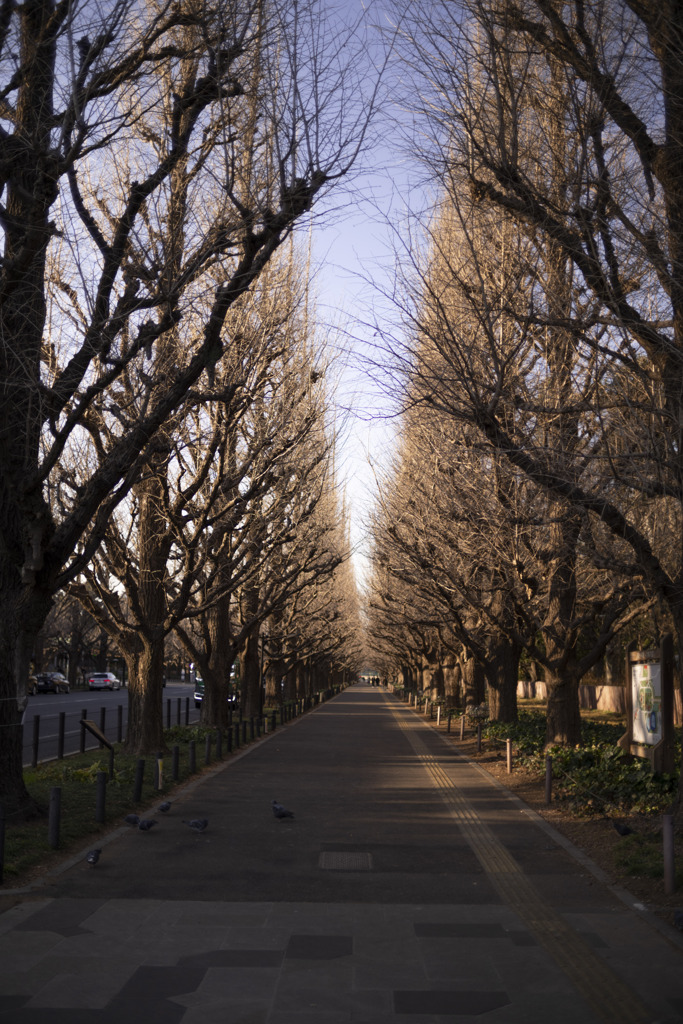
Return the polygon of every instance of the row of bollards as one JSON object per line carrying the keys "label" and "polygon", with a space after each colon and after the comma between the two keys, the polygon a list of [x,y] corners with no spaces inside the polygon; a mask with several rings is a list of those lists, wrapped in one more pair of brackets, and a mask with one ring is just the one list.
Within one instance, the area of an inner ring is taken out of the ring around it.
{"label": "row of bollards", "polygon": [[[674,823],[673,815],[665,813],[662,817],[662,842],[664,887],[666,895],[672,895],[676,890]],[[552,801],[553,764],[551,755],[547,755],[545,761],[545,806],[550,806]],[[508,774],[512,773],[513,761],[512,738],[506,738],[506,766]],[[447,709],[446,714],[446,731],[450,734],[452,719],[457,713],[452,709]],[[477,751],[482,752],[482,723],[477,721]],[[460,740],[464,739],[466,717],[463,713],[460,717]],[[414,703],[416,710],[418,706],[417,697],[408,692],[407,702],[410,707]],[[425,701],[424,714],[433,719],[430,707],[430,701]],[[438,728],[441,723],[441,705],[437,704],[436,723]]]}
{"label": "row of bollards", "polygon": [[[210,765],[214,757],[219,761],[223,758],[224,742],[228,753],[251,741],[260,738],[263,733],[275,732],[278,722],[278,711],[274,710],[267,716],[254,717],[233,722],[224,734],[221,729],[205,736],[204,765]],[[109,770],[97,772],[95,782],[95,820],[99,825],[106,822],[107,783],[114,778],[114,749],[105,736],[106,710],[103,706],[99,718],[99,729],[87,719],[87,710],[82,710],[80,752],[85,752],[85,738],[86,728],[96,736],[101,735],[100,748],[109,747]],[[335,694],[338,690],[333,689],[283,704],[279,712],[281,725],[287,723]],[[48,844],[55,850],[60,846],[62,787],[51,787],[48,812]],[[139,803],[142,799],[146,761],[142,758],[137,760],[134,782],[133,803]],[[157,753],[153,767],[153,786],[159,792],[164,786],[164,759],[162,753]],[[3,884],[6,825],[4,809],[0,804],[0,884]],[[176,743],[171,749],[171,780],[175,783],[179,780],[180,748]],[[37,766],[40,731],[40,716],[35,715],[33,730],[33,767]],[[58,758],[64,758],[65,712],[59,712]],[[191,740],[188,745],[188,772],[195,775],[197,768],[196,742]],[[117,727],[118,743],[123,741],[123,708],[120,704],[117,708]],[[181,723],[181,698],[177,698],[176,722]],[[189,698],[185,698],[185,723],[189,725]],[[171,700],[167,704],[167,722],[170,728]]]}

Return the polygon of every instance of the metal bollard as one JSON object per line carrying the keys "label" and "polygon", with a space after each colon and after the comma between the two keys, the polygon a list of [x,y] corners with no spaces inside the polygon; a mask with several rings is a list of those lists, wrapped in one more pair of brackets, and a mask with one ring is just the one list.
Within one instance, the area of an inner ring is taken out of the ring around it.
{"label": "metal bollard", "polygon": [[[99,729],[103,736],[106,736],[106,731],[105,727],[106,719],[106,707],[101,707],[100,712]],[[100,750],[105,746],[100,740],[99,744]]]}
{"label": "metal bollard", "polygon": [[185,699],[185,725],[189,725],[190,700],[188,696]]}
{"label": "metal bollard", "polygon": [[506,749],[507,771],[509,775],[512,771],[512,742],[511,738],[507,738],[506,743]]}
{"label": "metal bollard", "polygon": [[171,729],[171,699],[167,697],[166,706],[166,725],[167,729]]}
{"label": "metal bollard", "polygon": [[60,760],[64,758],[65,728],[66,713],[62,711],[59,712],[58,731],[57,759]]}
{"label": "metal bollard", "polygon": [[123,705],[120,703],[117,707],[117,742],[121,743],[123,739]]}
{"label": "metal bollard", "polygon": [[177,708],[176,723],[179,727],[181,724],[181,699],[179,696],[177,699]]}
{"label": "metal bollard", "polygon": [[4,863],[5,841],[5,815],[4,806],[0,805],[0,885],[2,885],[4,880]]}
{"label": "metal bollard", "polygon": [[462,713],[460,721],[460,738],[461,742],[464,738],[465,724],[465,715]]}
{"label": "metal bollard", "polygon": [[54,849],[58,848],[60,839],[61,803],[61,787],[52,787],[50,791],[49,806],[48,833],[48,840],[50,847]]}
{"label": "metal bollard", "polygon": [[552,757],[547,754],[545,762],[545,801],[546,805],[550,805],[552,798]]}
{"label": "metal bollard", "polygon": [[222,743],[223,739],[222,730],[218,727],[216,734],[216,759],[221,760],[223,755],[222,748]]}
{"label": "metal bollard", "polygon": [[97,772],[96,779],[96,802],[95,819],[97,823],[104,823],[106,819],[106,795],[107,773],[103,772]]}
{"label": "metal bollard", "polygon": [[142,792],[144,777],[145,763],[145,759],[138,759],[136,765],[136,770],[133,799],[135,803],[140,803],[142,796]]}
{"label": "metal bollard", "polygon": [[441,705],[437,705],[437,716],[436,720],[437,728],[440,726],[441,714]]}
{"label": "metal bollard", "polygon": [[670,814],[663,814],[662,821],[663,858],[665,894],[672,895],[676,889],[675,872],[675,855],[673,821],[673,816]]}
{"label": "metal bollard", "polygon": [[82,709],[80,723],[81,721],[80,732],[80,738],[79,749],[81,754],[85,752],[85,732],[86,734],[85,726],[82,724],[85,719],[87,719],[87,709]]}
{"label": "metal bollard", "polygon": [[40,732],[40,715],[35,715],[33,721],[33,737],[32,762],[32,767],[36,768],[38,761],[39,738]]}
{"label": "metal bollard", "polygon": [[212,739],[211,734],[207,734],[205,738],[205,765],[209,765],[211,762],[211,757]]}

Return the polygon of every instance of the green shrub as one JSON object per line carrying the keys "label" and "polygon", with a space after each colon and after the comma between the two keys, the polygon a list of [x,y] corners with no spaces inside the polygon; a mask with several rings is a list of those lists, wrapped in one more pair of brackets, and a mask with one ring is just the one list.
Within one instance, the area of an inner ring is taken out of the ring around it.
{"label": "green shrub", "polygon": [[583,745],[574,748],[555,745],[545,749],[546,719],[543,712],[523,710],[517,723],[490,723],[484,732],[488,739],[500,741],[511,738],[517,752],[517,763],[532,773],[544,777],[546,753],[552,757],[553,791],[556,799],[564,801],[579,813],[600,814],[658,813],[666,810],[676,792],[677,776],[654,773],[645,759],[633,758],[616,744],[624,730],[623,726],[586,720],[582,724]]}

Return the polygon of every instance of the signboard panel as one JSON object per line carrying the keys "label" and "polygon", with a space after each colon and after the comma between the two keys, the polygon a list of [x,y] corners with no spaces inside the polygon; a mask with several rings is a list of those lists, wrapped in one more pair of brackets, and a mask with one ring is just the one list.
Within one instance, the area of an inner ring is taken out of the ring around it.
{"label": "signboard panel", "polygon": [[632,742],[654,746],[662,740],[662,687],[660,662],[652,663],[638,663],[631,666],[632,710]]}

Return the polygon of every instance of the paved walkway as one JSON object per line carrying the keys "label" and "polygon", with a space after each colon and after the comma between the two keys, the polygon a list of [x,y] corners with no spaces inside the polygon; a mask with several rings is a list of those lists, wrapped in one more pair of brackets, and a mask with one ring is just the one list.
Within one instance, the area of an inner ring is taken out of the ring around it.
{"label": "paved walkway", "polygon": [[[601,881],[564,840],[388,693],[358,684],[309,714],[252,746],[211,775],[188,785],[150,833],[121,827],[104,842],[100,863],[92,869],[79,856],[0,917],[0,1024],[397,1024],[480,1021],[484,1024],[614,1024],[683,1022],[683,942],[680,935],[635,909]],[[274,797],[295,812],[295,820],[276,821],[270,810]],[[208,817],[207,831],[194,835],[181,820]]]}

